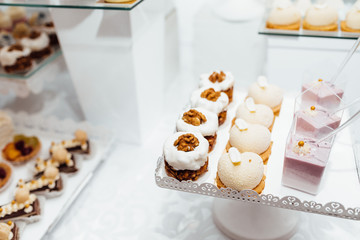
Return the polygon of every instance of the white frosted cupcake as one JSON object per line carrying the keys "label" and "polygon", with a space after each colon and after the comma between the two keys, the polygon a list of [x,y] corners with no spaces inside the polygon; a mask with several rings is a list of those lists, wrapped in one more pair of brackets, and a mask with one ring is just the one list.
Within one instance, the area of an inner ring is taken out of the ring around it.
{"label": "white frosted cupcake", "polygon": [[10,141],[11,141],[12,137],[14,133],[14,128],[12,120],[10,116],[4,112],[2,111],[0,111],[0,146],[2,146]]}
{"label": "white frosted cupcake", "polygon": [[229,99],[229,102],[232,102],[233,96],[234,77],[233,76],[231,72],[225,72],[221,71],[219,72],[215,71],[211,73],[202,74],[200,77],[201,81],[200,82],[200,87],[213,88],[217,89],[218,90],[227,94]]}
{"label": "white frosted cupcake", "polygon": [[219,160],[218,165],[218,169],[216,179],[216,183],[219,188],[230,188],[238,191],[247,190],[254,190],[259,194],[264,190],[265,184],[264,165],[262,159],[259,155],[255,153],[249,152],[240,153],[236,148],[230,148],[228,152],[223,154]]}
{"label": "white frosted cupcake", "polygon": [[306,13],[303,23],[303,28],[307,30],[322,31],[337,31],[338,27],[338,14],[337,10],[333,7],[327,4],[317,4],[312,6],[311,6]]}
{"label": "white frosted cupcake", "polygon": [[208,161],[208,154],[209,144],[207,140],[202,136],[200,132],[177,132],[167,139],[164,145],[163,150],[165,166],[166,173],[170,176],[175,178],[180,181],[185,180],[196,180],[203,174],[207,171]]}
{"label": "white frosted cupcake", "polygon": [[341,27],[342,31],[351,32],[355,32],[360,33],[360,2],[357,2],[350,10],[347,14],[345,20],[341,22]]}
{"label": "white frosted cupcake", "polygon": [[[274,114],[271,108],[266,105],[262,104],[255,104],[253,98],[250,97],[246,99],[244,103],[240,104],[236,112],[236,119],[242,119],[249,123],[258,124],[262,125],[266,127],[271,131],[273,126],[274,120],[275,119]],[[233,123],[235,123],[235,119],[234,118]]]}
{"label": "white frosted cupcake", "polygon": [[211,152],[216,144],[218,125],[218,118],[216,114],[212,112],[202,108],[192,108],[182,113],[176,124],[177,131],[184,132],[199,132],[208,140],[209,144],[209,152]]}
{"label": "white frosted cupcake", "polygon": [[201,88],[195,91],[194,91],[191,97],[191,107],[198,107],[206,109],[218,115],[218,120],[219,126],[223,124],[225,122],[227,113],[227,107],[229,103],[229,99],[227,95],[223,92],[218,91],[213,88]]}
{"label": "white frosted cupcake", "polygon": [[266,27],[269,28],[273,29],[292,30],[298,30],[300,29],[301,19],[301,15],[300,11],[289,2],[281,2],[276,4],[275,8],[272,9],[266,23]]}
{"label": "white frosted cupcake", "polygon": [[230,130],[230,136],[228,144],[226,148],[228,151],[232,147],[236,147],[241,153],[246,152],[252,152],[258,154],[263,160],[265,164],[266,164],[271,153],[272,142],[271,141],[271,135],[269,129],[259,124],[252,124],[248,123],[242,119],[237,119],[234,126]]}
{"label": "white frosted cupcake", "polygon": [[257,82],[253,83],[250,87],[248,91],[248,97],[252,97],[253,98],[255,103],[258,104],[263,104],[269,106],[273,111],[275,115],[278,115],[280,111],[283,98],[283,90],[280,88],[274,85],[268,83],[267,78],[264,76],[259,76]]}
{"label": "white frosted cupcake", "polygon": [[46,57],[51,54],[50,41],[50,40],[47,34],[43,32],[32,31],[28,37],[25,37],[20,40],[20,44],[24,47],[32,49],[31,50],[31,55],[30,53],[31,58],[36,59],[42,59]]}
{"label": "white frosted cupcake", "polygon": [[31,50],[18,44],[13,44],[15,45],[7,46],[3,47],[0,51],[0,61],[1,65],[7,73],[16,73],[25,72],[31,69],[32,67],[32,61],[30,56]]}

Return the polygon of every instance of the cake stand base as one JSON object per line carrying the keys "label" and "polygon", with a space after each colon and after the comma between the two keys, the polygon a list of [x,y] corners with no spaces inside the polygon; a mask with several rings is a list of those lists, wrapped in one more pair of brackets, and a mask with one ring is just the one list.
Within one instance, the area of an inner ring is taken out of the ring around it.
{"label": "cake stand base", "polygon": [[226,235],[232,239],[253,240],[276,240],[289,239],[297,232],[297,224],[299,220],[299,213],[293,211],[250,203],[234,201],[222,199],[215,199],[213,206],[213,220],[217,227]]}

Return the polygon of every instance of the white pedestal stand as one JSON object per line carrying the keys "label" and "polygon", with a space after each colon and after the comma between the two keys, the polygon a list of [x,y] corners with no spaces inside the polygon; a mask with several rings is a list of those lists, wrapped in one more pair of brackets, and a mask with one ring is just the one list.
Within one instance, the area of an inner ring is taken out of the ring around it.
{"label": "white pedestal stand", "polygon": [[221,199],[215,199],[213,206],[213,220],[217,227],[226,235],[232,239],[253,240],[285,240],[290,238],[296,232],[300,214],[294,211],[266,206],[258,204]]}
{"label": "white pedestal stand", "polygon": [[113,130],[118,140],[130,143],[141,143],[151,131],[158,121],[157,117],[162,115],[164,87],[165,83],[164,76],[164,63],[165,55],[164,51],[165,33],[165,8],[160,7],[162,0],[146,0],[131,11],[69,9],[50,9],[69,71],[73,80],[80,104],[88,121],[94,124],[104,125]]}

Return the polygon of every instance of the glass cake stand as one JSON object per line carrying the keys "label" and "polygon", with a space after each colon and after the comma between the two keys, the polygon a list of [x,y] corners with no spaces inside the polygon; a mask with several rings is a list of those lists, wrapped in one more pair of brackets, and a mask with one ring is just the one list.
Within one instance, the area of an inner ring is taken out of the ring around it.
{"label": "glass cake stand", "polygon": [[[41,220],[27,225],[21,235],[21,240],[45,239],[54,228],[64,215],[69,214],[68,211],[84,188],[85,188],[95,173],[107,159],[112,150],[113,136],[111,132],[104,128],[91,125],[86,122],[75,122],[69,119],[61,120],[54,117],[43,118],[41,115],[32,115],[22,112],[16,113],[5,110],[12,117],[14,124],[16,133],[21,133],[29,136],[34,135],[38,137],[42,143],[42,149],[38,157],[45,159],[49,157],[49,148],[52,141],[59,142],[66,139],[72,139],[75,129],[82,129],[86,131],[89,137],[91,146],[91,154],[83,157],[77,154],[76,159],[80,160],[79,171],[72,175],[67,177],[65,186],[62,194],[57,197],[47,199],[42,206]],[[13,179],[8,188],[4,189],[0,197],[1,205],[12,200],[16,184],[19,179],[29,179],[33,176],[29,164],[13,166]]]}
{"label": "glass cake stand", "polygon": [[[234,92],[235,96],[234,101],[229,107],[227,120],[217,133],[217,143],[214,150],[209,155],[209,163],[208,172],[196,181],[180,181],[165,174],[163,157],[159,157],[155,173],[155,182],[160,187],[180,191],[199,194],[217,198],[214,202],[213,213],[215,224],[228,236],[235,239],[288,239],[296,230],[298,218],[298,211],[307,212],[355,220],[360,220],[360,188],[353,151],[350,131],[346,129],[338,135],[335,141],[320,191],[316,196],[305,193],[286,187],[281,184],[286,139],[292,123],[296,94],[285,94],[280,114],[276,119],[272,133],[273,146],[266,173],[266,187],[261,195],[252,190],[244,190],[240,192],[229,188],[223,189],[216,188],[215,180],[218,160],[223,152],[228,141],[231,122],[235,115],[235,111],[238,105],[246,96],[246,92]],[[297,211],[289,211],[283,209],[289,209]]]}

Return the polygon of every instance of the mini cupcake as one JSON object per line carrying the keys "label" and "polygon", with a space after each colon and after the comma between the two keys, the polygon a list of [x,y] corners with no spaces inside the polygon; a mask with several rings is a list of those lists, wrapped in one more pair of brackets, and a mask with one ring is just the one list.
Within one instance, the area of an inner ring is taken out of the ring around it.
{"label": "mini cupcake", "polygon": [[229,99],[229,102],[232,102],[233,97],[233,93],[234,79],[233,75],[229,72],[224,73],[223,71],[218,72],[214,71],[213,73],[203,74],[200,77],[201,81],[200,82],[200,87],[213,88],[218,89],[218,90],[227,94]]}
{"label": "mini cupcake", "polygon": [[185,180],[196,180],[203,174],[207,171],[208,163],[208,154],[209,144],[207,140],[198,132],[177,132],[166,140],[163,150],[164,156],[165,170],[168,175],[177,179],[180,181]]}
{"label": "mini cupcake", "polygon": [[248,97],[252,97],[253,98],[255,103],[258,104],[263,104],[269,106],[273,111],[275,115],[278,115],[280,111],[283,98],[283,90],[278,87],[274,85],[269,84],[266,77],[262,76],[259,76],[257,82],[252,84],[249,89],[248,92]]}
{"label": "mini cupcake", "polygon": [[273,112],[271,108],[263,104],[255,104],[253,98],[250,97],[245,100],[245,103],[242,103],[237,109],[236,113],[236,117],[233,121],[233,124],[235,124],[235,119],[242,119],[249,123],[258,124],[262,125],[266,127],[271,131],[274,123],[275,117]]}
{"label": "mini cupcake", "polygon": [[281,2],[271,11],[266,23],[266,27],[269,28],[273,29],[292,30],[298,30],[300,29],[301,19],[301,14],[299,10],[290,3],[288,2]]}
{"label": "mini cupcake", "polygon": [[242,119],[237,119],[234,126],[230,130],[230,136],[229,141],[226,148],[227,152],[231,147],[236,147],[241,153],[248,152],[252,152],[258,154],[263,160],[264,164],[266,164],[268,160],[271,153],[272,144],[270,131],[265,127],[259,124],[252,124],[248,123]]}
{"label": "mini cupcake", "polygon": [[227,108],[229,101],[228,95],[223,92],[217,91],[213,89],[215,88],[201,88],[193,92],[193,93],[191,97],[191,106],[197,108],[195,107],[200,107],[208,110],[218,115],[218,120],[219,126],[223,124],[225,122],[227,114]]}
{"label": "mini cupcake", "polygon": [[327,4],[318,4],[311,6],[306,13],[303,23],[303,28],[307,30],[322,31],[337,31],[338,27],[338,13],[336,9]]}
{"label": "mini cupcake", "polygon": [[245,152],[241,154],[236,148],[230,148],[228,153],[224,153],[219,160],[218,165],[218,169],[216,177],[216,183],[219,188],[230,188],[238,191],[247,190],[253,190],[260,194],[265,187],[265,181],[264,166],[263,162],[261,158],[258,154],[250,152]]}
{"label": "mini cupcake", "polygon": [[10,32],[12,31],[12,27],[13,27],[12,21],[8,14],[1,12],[0,13],[0,31],[5,31]]}
{"label": "mini cupcake", "polygon": [[24,7],[18,7],[12,6],[7,8],[6,12],[10,17],[14,25],[21,22],[27,22],[26,13],[26,11]]}
{"label": "mini cupcake", "polygon": [[341,21],[341,27],[342,31],[349,32],[353,32],[360,33],[360,2],[357,2],[351,10],[347,13],[346,18],[344,21]]}
{"label": "mini cupcake", "polygon": [[218,118],[216,114],[212,112],[202,108],[192,108],[182,114],[180,120],[179,118],[176,125],[177,127],[177,131],[184,132],[199,132],[208,140],[209,144],[209,152],[211,152],[216,144],[218,125]]}
{"label": "mini cupcake", "polygon": [[31,50],[18,44],[14,44],[14,45],[3,47],[0,51],[0,62],[4,69],[7,73],[21,73],[26,72],[30,70],[32,66],[32,60],[30,56]]}
{"label": "mini cupcake", "polygon": [[30,57],[34,59],[42,59],[50,55],[51,54],[50,41],[50,40],[47,34],[43,32],[41,33],[36,31],[32,31],[29,36],[21,39],[20,42],[22,46],[26,47],[31,49],[31,52]]}

